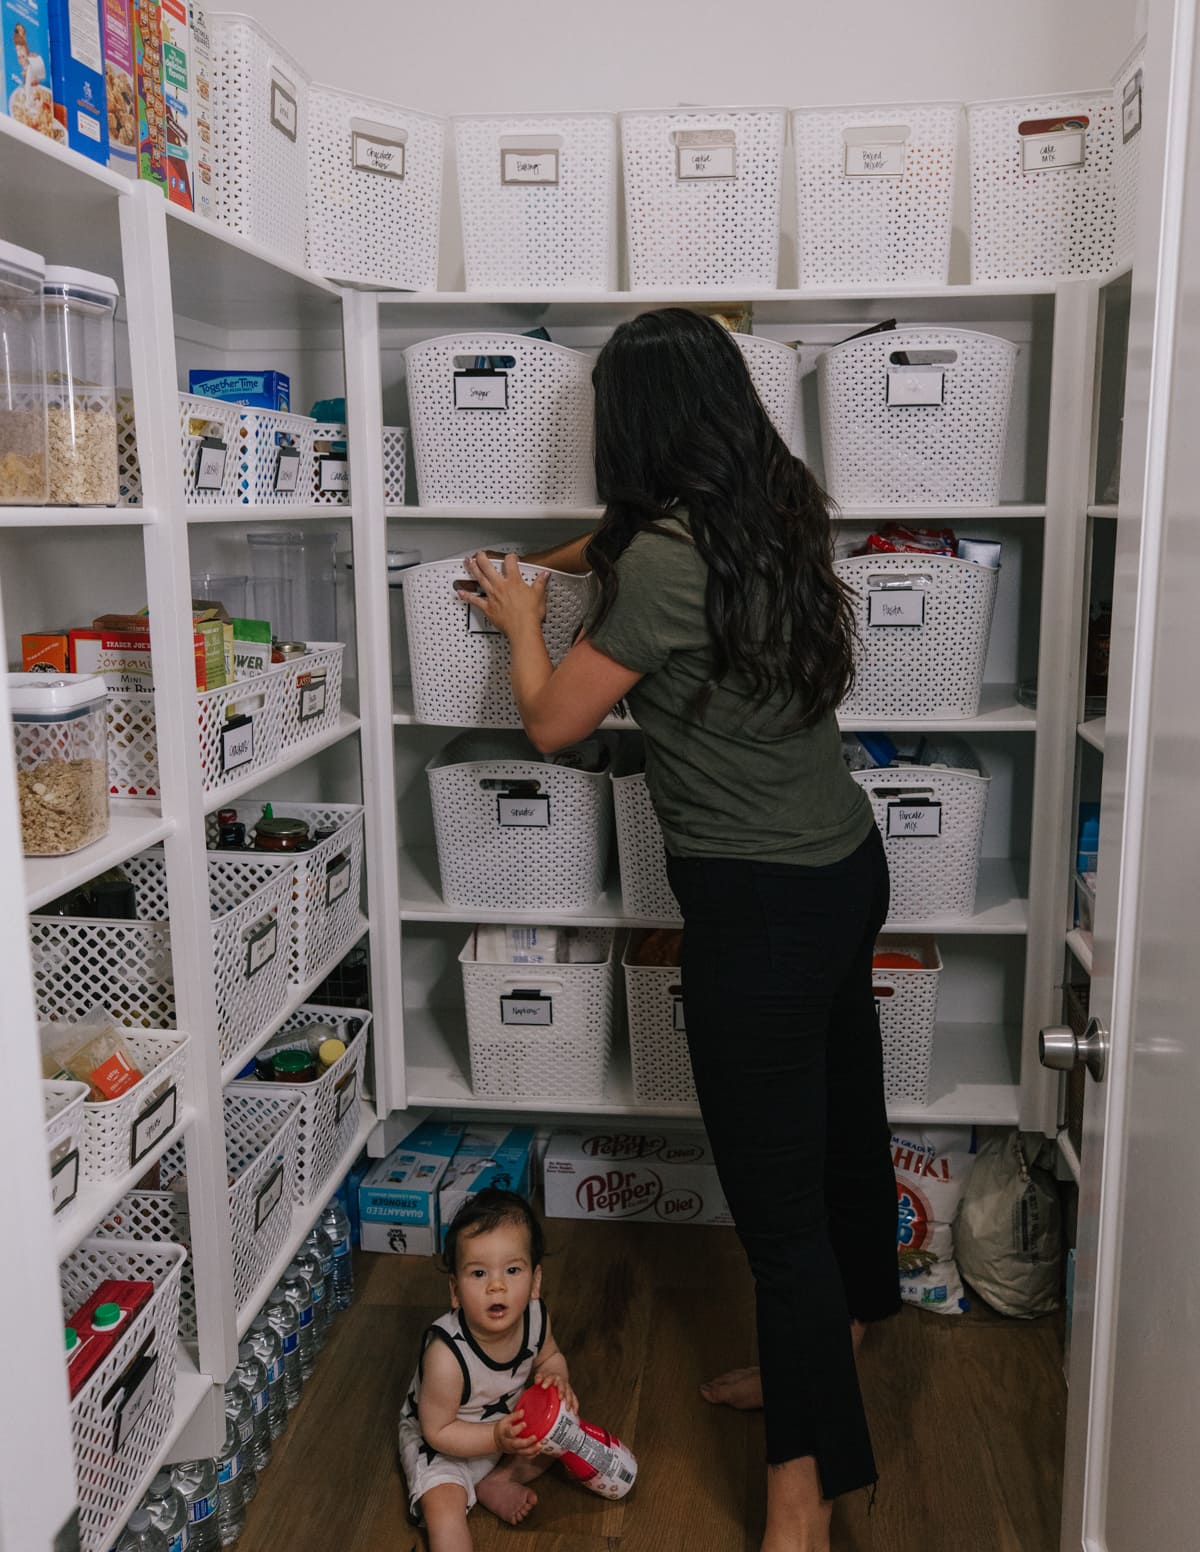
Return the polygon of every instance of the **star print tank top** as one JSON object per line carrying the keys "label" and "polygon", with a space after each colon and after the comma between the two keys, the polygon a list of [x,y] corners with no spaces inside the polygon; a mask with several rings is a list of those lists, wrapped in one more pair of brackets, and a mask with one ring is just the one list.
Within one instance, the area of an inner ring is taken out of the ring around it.
{"label": "star print tank top", "polygon": [[455,1355],[462,1375],[462,1396],[457,1416],[460,1421],[489,1422],[511,1413],[528,1384],[536,1358],[544,1346],[547,1318],[544,1300],[535,1300],[525,1310],[522,1340],[515,1357],[507,1363],[499,1363],[490,1358],[476,1341],[460,1311],[451,1311],[434,1322],[424,1333],[421,1356],[406,1401],[402,1421],[418,1426],[418,1406],[425,1354],[434,1340],[444,1342]]}

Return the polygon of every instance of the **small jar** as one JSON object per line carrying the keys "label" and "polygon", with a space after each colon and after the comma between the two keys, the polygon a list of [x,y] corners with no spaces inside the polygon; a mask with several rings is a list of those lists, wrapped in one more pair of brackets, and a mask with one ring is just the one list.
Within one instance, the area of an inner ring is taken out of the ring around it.
{"label": "small jar", "polygon": [[107,695],[103,679],[96,675],[13,674],[8,679],[15,745],[23,848],[26,856],[57,856],[75,852],[103,837],[109,828],[107,745]]}
{"label": "small jar", "polygon": [[308,651],[307,643],[298,641],[283,641],[275,640],[272,644],[272,663],[276,664],[294,661],[307,655]]}
{"label": "small jar", "polygon": [[288,1049],[275,1054],[272,1064],[273,1080],[277,1083],[304,1084],[314,1082],[318,1075],[317,1061],[312,1054],[302,1050]]}
{"label": "small jar", "polygon": [[278,852],[296,852],[311,849],[312,843],[309,827],[303,820],[282,816],[264,817],[258,820],[254,828],[254,849],[261,851]]}
{"label": "small jar", "polygon": [[48,499],[47,438],[43,310],[44,262],[40,255],[0,241],[0,504],[43,505]]}
{"label": "small jar", "polygon": [[114,506],[119,498],[119,475],[114,322],[118,293],[116,283],[108,277],[66,267],[47,266],[43,291],[46,332],[48,437],[49,441],[49,500],[51,504]]}

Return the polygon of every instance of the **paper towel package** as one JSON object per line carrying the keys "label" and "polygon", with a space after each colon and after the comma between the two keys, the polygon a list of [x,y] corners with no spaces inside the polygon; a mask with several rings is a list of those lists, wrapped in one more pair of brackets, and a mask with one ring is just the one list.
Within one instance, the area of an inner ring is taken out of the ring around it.
{"label": "paper towel package", "polygon": [[359,1186],[360,1243],[363,1250],[399,1254],[433,1254],[438,1248],[438,1198],[440,1184],[462,1138],[465,1128],[455,1122],[426,1121],[413,1131],[387,1157],[372,1164]]}
{"label": "paper towel package", "polygon": [[543,1166],[546,1216],[551,1217],[597,1219],[638,1219],[642,1221],[728,1225],[733,1221],[720,1186],[707,1137],[701,1132],[609,1133],[581,1131],[559,1132],[550,1138]]}
{"label": "paper towel package", "polygon": [[444,1247],[447,1231],[455,1215],[470,1196],[490,1187],[509,1190],[528,1198],[531,1184],[531,1158],[535,1134],[531,1128],[472,1124],[465,1133],[442,1179],[439,1192],[440,1246]]}

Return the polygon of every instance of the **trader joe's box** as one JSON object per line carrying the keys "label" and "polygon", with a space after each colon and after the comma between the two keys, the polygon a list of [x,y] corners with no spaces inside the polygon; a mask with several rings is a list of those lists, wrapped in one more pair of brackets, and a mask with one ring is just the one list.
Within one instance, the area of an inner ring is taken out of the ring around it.
{"label": "trader joe's box", "polygon": [[544,1159],[545,1212],[548,1217],[595,1219],[615,1219],[728,1226],[733,1221],[720,1187],[708,1140],[702,1132],[605,1132],[575,1130],[556,1133],[550,1139]]}

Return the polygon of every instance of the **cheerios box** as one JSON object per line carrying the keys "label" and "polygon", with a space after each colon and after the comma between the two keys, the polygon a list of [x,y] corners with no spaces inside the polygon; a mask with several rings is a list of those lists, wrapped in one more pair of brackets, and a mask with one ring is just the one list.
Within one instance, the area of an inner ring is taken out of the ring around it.
{"label": "cheerios box", "polygon": [[438,1193],[444,1174],[462,1139],[464,1126],[451,1122],[427,1120],[410,1133],[388,1156],[372,1164],[359,1185],[360,1243],[363,1250],[397,1254],[433,1254],[438,1248]]}
{"label": "cheerios box", "polygon": [[443,1178],[439,1193],[440,1246],[444,1248],[447,1231],[455,1215],[470,1197],[488,1188],[509,1190],[525,1197],[529,1196],[534,1133],[531,1128],[473,1124],[468,1127]]}
{"label": "cheerios box", "polygon": [[593,1219],[629,1219],[652,1222],[730,1225],[732,1218],[720,1186],[707,1137],[700,1131],[625,1132],[573,1130],[555,1133],[548,1143],[543,1166],[546,1216],[551,1217]]}

